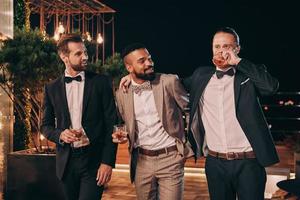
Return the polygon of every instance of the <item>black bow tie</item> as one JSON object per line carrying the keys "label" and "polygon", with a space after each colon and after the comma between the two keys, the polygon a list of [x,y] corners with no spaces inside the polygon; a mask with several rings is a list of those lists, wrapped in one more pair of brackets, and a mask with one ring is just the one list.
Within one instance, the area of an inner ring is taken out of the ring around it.
{"label": "black bow tie", "polygon": [[69,83],[73,81],[74,80],[80,82],[82,81],[82,77],[79,75],[75,77],[65,77],[64,80],[66,83]]}
{"label": "black bow tie", "polygon": [[216,75],[218,79],[220,79],[225,75],[233,76],[234,75],[234,71],[233,68],[230,68],[230,69],[226,71],[216,70]]}

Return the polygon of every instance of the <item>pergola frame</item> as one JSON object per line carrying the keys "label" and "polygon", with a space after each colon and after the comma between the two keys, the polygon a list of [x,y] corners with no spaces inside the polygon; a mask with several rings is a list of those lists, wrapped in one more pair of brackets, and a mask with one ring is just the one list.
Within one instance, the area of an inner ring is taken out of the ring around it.
{"label": "pergola frame", "polygon": [[[116,11],[106,5],[97,0],[28,0],[31,13],[40,15],[40,21],[39,26],[41,32],[45,32],[47,27],[48,23],[53,20],[54,30],[58,27],[60,23],[65,27],[66,33],[71,33],[75,31],[74,27],[77,26],[77,30],[79,30],[83,35],[87,32],[91,33],[92,38],[99,33],[101,33],[102,37],[105,38],[105,28],[107,25],[111,25],[112,43],[112,55],[114,55],[115,49],[114,16]],[[102,63],[105,58],[105,41],[102,44]],[[111,16],[107,21],[106,16]]]}

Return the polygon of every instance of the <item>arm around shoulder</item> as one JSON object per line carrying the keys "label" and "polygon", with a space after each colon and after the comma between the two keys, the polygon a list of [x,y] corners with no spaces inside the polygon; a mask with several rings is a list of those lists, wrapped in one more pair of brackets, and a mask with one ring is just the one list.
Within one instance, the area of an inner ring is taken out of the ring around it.
{"label": "arm around shoulder", "polygon": [[176,99],[177,104],[181,109],[183,112],[188,113],[189,99],[188,94],[183,85],[180,81],[180,80],[177,75],[172,75],[172,90],[175,101]]}

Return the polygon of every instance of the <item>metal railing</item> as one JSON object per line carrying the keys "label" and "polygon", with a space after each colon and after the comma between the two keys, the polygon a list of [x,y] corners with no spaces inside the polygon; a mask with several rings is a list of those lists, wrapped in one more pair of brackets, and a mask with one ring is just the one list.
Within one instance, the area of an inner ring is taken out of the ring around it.
{"label": "metal railing", "polygon": [[273,96],[261,98],[262,108],[264,112],[271,131],[274,137],[275,141],[277,135],[280,139],[285,135],[300,134],[300,92],[278,92]]}

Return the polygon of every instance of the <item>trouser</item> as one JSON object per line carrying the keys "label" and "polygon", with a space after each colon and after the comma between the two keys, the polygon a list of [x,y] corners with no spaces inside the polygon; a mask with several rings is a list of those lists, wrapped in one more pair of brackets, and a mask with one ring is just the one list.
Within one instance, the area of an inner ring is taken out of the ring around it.
{"label": "trouser", "polygon": [[266,172],[264,167],[260,165],[256,159],[251,159],[229,160],[213,157],[209,155],[206,159],[205,169],[208,185],[210,197],[211,200],[236,200],[236,196],[240,200],[263,200],[266,180]]}
{"label": "trouser", "polygon": [[71,157],[68,163],[67,168],[62,181],[64,188],[65,195],[67,200],[97,200],[101,199],[102,194],[103,190],[103,186],[99,187],[97,184],[96,177],[98,168],[99,167],[95,165],[94,167],[89,166],[89,151],[85,151],[81,152],[75,152],[77,153],[72,152]]}
{"label": "trouser", "polygon": [[138,200],[183,200],[184,174],[184,160],[182,156],[178,154],[178,150],[174,151],[158,155],[159,156],[149,156],[141,154],[138,154],[137,163],[135,178],[135,186]]}

